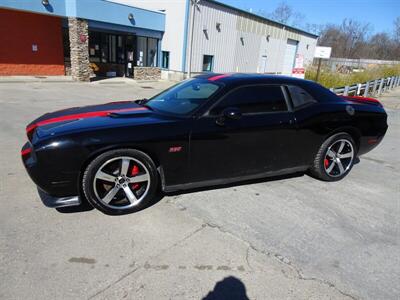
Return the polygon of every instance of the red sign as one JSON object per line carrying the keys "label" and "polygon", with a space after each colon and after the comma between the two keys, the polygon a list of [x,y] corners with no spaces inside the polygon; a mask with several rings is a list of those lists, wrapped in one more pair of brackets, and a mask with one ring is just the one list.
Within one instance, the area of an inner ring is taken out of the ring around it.
{"label": "red sign", "polygon": [[305,69],[303,68],[293,68],[292,71],[292,77],[294,77],[304,79],[305,77]]}
{"label": "red sign", "polygon": [[305,69],[303,68],[293,68],[292,73],[295,74],[303,74],[305,73]]}

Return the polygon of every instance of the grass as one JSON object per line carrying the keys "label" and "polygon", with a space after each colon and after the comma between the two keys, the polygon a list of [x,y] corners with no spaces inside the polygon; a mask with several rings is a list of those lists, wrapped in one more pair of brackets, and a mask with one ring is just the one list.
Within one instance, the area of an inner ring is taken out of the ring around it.
{"label": "grass", "polygon": [[[363,83],[372,80],[380,78],[400,75],[400,64],[398,65],[377,67],[369,68],[364,71],[355,73],[347,74],[343,74],[336,72],[332,72],[325,70],[321,69],[321,70],[318,82],[319,83],[328,88],[337,87],[342,87],[348,85],[352,85],[358,83]],[[310,67],[312,68],[307,69],[305,74],[305,78],[311,80],[315,80],[317,72],[315,67]]]}

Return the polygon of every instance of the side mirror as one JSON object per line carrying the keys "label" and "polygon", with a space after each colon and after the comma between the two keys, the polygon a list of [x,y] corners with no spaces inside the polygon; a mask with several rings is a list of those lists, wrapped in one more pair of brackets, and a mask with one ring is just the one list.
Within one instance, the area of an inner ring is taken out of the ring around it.
{"label": "side mirror", "polygon": [[228,107],[223,110],[221,114],[216,120],[216,124],[220,126],[224,126],[227,119],[234,120],[238,120],[242,117],[242,113],[241,112],[238,108],[232,107]]}

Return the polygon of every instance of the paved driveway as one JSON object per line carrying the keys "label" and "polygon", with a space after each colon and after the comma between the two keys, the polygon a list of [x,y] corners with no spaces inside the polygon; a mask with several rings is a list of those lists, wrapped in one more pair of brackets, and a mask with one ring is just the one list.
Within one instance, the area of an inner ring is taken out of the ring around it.
{"label": "paved driveway", "polygon": [[[400,276],[399,222],[400,204],[400,113],[390,109],[390,128],[382,144],[371,153],[363,157],[345,180],[335,183],[320,182],[305,175],[279,180],[268,180],[204,191],[166,197],[150,208],[135,214],[119,217],[106,216],[95,210],[71,213],[63,213],[42,207],[34,186],[24,171],[20,158],[19,150],[25,140],[24,127],[31,120],[44,112],[72,106],[146,97],[171,84],[169,83],[145,83],[129,84],[115,81],[109,84],[49,83],[0,83],[0,129],[1,153],[0,194],[1,198],[0,221],[0,299],[92,299],[128,298],[134,299],[242,299],[246,296],[251,299],[398,299]],[[394,108],[400,100],[400,89],[381,99]]]}

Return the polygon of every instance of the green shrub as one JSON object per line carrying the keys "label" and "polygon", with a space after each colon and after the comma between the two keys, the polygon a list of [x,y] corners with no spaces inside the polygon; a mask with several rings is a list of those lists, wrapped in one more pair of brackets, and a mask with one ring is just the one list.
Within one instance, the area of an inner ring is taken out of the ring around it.
{"label": "green shrub", "polygon": [[[348,85],[352,85],[358,83],[363,83],[371,80],[380,78],[400,75],[400,65],[394,65],[392,66],[385,66],[369,68],[365,70],[360,72],[356,72],[349,74],[343,74],[336,72],[321,70],[318,82],[319,83],[328,88],[337,87],[342,87]],[[316,68],[312,67],[307,69],[305,74],[305,78],[311,80],[315,80],[316,76]]]}

